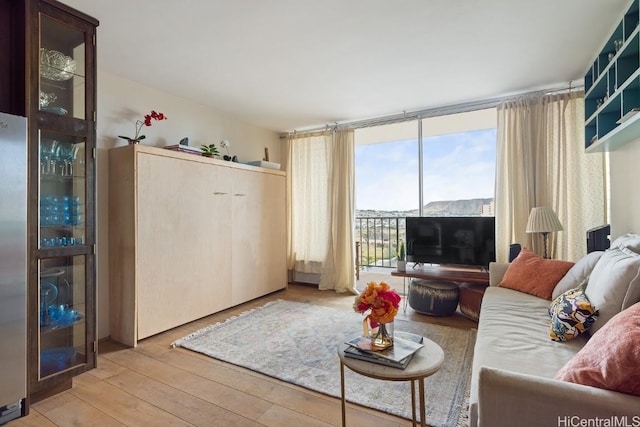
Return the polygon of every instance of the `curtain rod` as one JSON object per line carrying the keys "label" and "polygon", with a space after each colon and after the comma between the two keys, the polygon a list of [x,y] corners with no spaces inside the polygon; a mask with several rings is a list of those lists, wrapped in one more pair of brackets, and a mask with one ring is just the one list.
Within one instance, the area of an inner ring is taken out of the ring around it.
{"label": "curtain rod", "polygon": [[556,94],[578,90],[583,90],[584,86],[582,80],[578,86],[574,85],[573,82],[569,82],[568,86],[539,90],[495,98],[447,106],[423,109],[409,112],[405,112],[384,116],[366,119],[342,122],[337,122],[320,127],[306,128],[298,129],[281,134],[280,138],[285,138],[289,135],[298,134],[312,134],[340,128],[351,128],[356,129],[383,125],[434,117],[480,110],[497,107],[500,103],[527,97]]}

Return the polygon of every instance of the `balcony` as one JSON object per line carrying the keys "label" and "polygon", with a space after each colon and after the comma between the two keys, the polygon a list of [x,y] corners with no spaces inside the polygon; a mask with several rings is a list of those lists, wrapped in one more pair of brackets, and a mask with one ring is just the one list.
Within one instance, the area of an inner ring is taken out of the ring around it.
{"label": "balcony", "polygon": [[406,217],[355,217],[355,233],[357,266],[358,272],[366,268],[385,269],[396,269],[396,257],[399,243],[405,240],[405,228]]}

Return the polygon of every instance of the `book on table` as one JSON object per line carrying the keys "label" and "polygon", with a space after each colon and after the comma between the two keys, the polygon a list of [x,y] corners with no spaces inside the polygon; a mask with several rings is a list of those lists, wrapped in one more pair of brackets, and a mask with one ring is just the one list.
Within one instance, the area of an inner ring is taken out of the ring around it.
{"label": "book on table", "polygon": [[402,369],[406,368],[416,351],[422,347],[423,337],[419,335],[401,331],[397,331],[394,335],[394,342],[393,346],[384,350],[380,351],[371,350],[371,343],[370,338],[360,336],[347,341],[348,346],[344,351],[345,358],[347,357]]}

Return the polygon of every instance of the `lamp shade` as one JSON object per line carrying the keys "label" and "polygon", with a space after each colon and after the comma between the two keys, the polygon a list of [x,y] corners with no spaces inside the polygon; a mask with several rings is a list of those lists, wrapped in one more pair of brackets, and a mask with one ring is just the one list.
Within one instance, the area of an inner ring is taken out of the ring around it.
{"label": "lamp shade", "polygon": [[555,212],[550,207],[534,207],[531,211],[528,220],[526,231],[528,233],[546,233],[564,230]]}

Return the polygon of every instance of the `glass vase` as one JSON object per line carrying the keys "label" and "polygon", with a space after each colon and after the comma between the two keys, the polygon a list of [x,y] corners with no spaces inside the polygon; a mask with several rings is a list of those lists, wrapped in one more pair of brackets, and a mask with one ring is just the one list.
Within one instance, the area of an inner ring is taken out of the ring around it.
{"label": "glass vase", "polygon": [[393,344],[393,339],[394,325],[393,321],[388,323],[380,323],[377,328],[373,329],[371,334],[372,346],[375,350],[382,350],[391,347]]}

